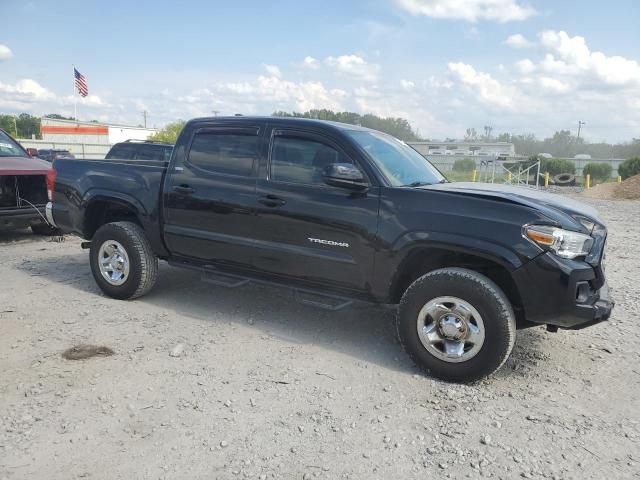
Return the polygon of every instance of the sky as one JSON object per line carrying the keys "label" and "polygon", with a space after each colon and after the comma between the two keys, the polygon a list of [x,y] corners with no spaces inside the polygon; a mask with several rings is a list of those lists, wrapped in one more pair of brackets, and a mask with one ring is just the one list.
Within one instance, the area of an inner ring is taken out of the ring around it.
{"label": "sky", "polygon": [[[640,137],[640,1],[506,0],[358,0],[182,1],[0,0],[0,113],[73,114],[76,99],[79,119],[130,124],[143,123],[143,111],[148,111],[148,125],[160,127],[173,120],[220,114],[268,115],[277,110],[298,111],[320,108],[406,118],[423,138],[463,138],[466,128],[491,126],[494,133],[534,134],[542,139],[563,128],[576,133],[578,121],[586,122],[581,131],[586,140],[618,142]],[[87,78],[90,95],[82,100],[73,95],[72,64]]]}

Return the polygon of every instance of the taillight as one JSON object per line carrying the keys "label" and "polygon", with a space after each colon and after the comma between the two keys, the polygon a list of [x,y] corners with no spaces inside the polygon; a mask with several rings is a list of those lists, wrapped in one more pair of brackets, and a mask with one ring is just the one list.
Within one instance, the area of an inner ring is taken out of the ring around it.
{"label": "taillight", "polygon": [[55,169],[51,168],[48,172],[46,177],[47,189],[48,200],[53,202],[55,180],[57,173]]}

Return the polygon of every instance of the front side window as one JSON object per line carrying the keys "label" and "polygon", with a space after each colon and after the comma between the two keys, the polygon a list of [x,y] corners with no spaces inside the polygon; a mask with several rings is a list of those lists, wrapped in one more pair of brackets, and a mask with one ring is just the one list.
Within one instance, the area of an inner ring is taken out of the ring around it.
{"label": "front side window", "polygon": [[249,134],[217,132],[205,132],[196,133],[192,142],[187,161],[192,165],[209,172],[243,176],[251,176],[253,171],[253,165],[258,156],[258,136]]}
{"label": "front side window", "polygon": [[324,184],[323,179],[323,171],[329,165],[337,163],[344,163],[353,164],[349,158],[334,148],[323,143],[308,139],[282,136],[276,136],[273,141],[271,155],[270,179],[277,181],[314,185]]}

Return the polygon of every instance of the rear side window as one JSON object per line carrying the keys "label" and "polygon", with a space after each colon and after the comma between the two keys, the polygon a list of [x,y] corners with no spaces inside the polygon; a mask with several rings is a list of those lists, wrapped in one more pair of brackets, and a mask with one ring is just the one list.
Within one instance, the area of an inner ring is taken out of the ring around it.
{"label": "rear side window", "polygon": [[167,155],[164,153],[171,150],[163,146],[155,145],[139,145],[137,151],[135,158],[141,160],[157,160],[162,161],[167,160]]}
{"label": "rear side window", "polygon": [[242,133],[233,133],[213,131],[203,131],[195,133],[188,156],[188,163],[209,172],[243,176],[251,176],[253,172],[253,165],[258,156],[258,143],[259,137],[255,135]]}
{"label": "rear side window", "polygon": [[135,145],[131,144],[115,144],[108,153],[105,158],[108,159],[133,159],[135,154]]}

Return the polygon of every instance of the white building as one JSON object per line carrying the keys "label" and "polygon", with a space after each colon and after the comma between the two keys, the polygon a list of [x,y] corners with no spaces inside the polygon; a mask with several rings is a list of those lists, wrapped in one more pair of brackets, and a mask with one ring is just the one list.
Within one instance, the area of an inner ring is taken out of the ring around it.
{"label": "white building", "polygon": [[505,142],[495,142],[491,143],[475,142],[407,142],[420,153],[426,156],[443,155],[469,157],[470,156],[515,156],[515,149],[514,144]]}
{"label": "white building", "polygon": [[146,140],[152,135],[158,132],[158,129],[112,124],[55,119],[44,117],[41,120],[41,133],[43,141],[58,143],[99,144],[110,145],[130,139],[141,140]]}

